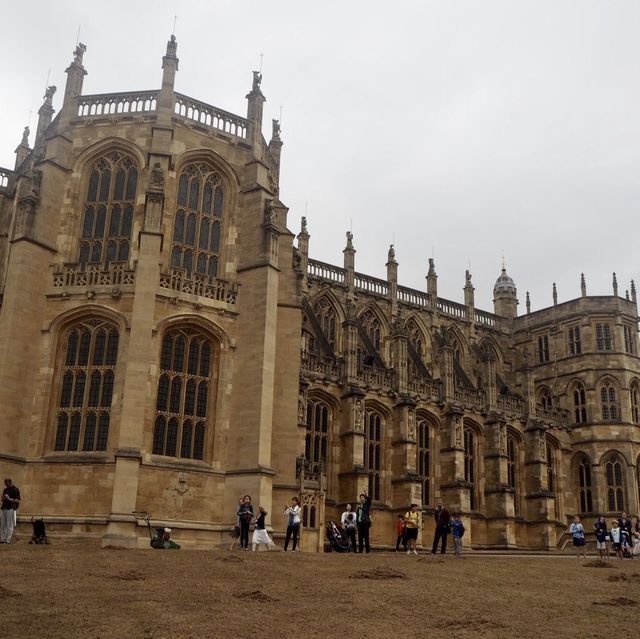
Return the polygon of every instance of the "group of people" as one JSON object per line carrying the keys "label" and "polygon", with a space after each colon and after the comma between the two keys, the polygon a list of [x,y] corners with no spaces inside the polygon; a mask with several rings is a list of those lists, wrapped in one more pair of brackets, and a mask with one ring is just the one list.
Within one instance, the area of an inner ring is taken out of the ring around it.
{"label": "group of people", "polygon": [[[439,501],[434,512],[435,527],[434,536],[431,552],[434,556],[440,549],[441,554],[446,554],[448,534],[452,535],[454,543],[454,555],[458,557],[462,556],[462,539],[464,535],[465,529],[460,513],[455,513],[451,515],[445,507],[443,502]],[[410,509],[404,515],[398,514],[397,519],[397,534],[395,551],[399,553],[401,543],[407,554],[418,554],[416,547],[418,534],[420,526],[420,515],[417,504],[411,504]]]}
{"label": "group of people", "polygon": [[[621,560],[626,557],[631,558],[635,556],[640,556],[640,517],[636,524],[634,532],[631,520],[624,511],[619,518],[611,521],[611,527],[608,529],[606,519],[601,516],[594,525],[594,531],[596,538],[596,547],[599,559],[609,559],[611,549],[616,557]],[[586,549],[585,530],[579,516],[575,516],[573,522],[570,526],[569,531],[572,535],[573,545],[576,550],[576,555],[579,559],[581,555],[586,559]]]}
{"label": "group of people", "polygon": [[[250,524],[254,521],[254,529],[252,537],[252,550],[255,551],[263,544],[269,552],[274,544],[266,529],[266,517],[268,513],[263,506],[259,506],[256,517],[250,495],[246,495],[238,500],[237,521],[232,532],[232,541],[228,549],[232,551],[239,539],[240,545],[240,550],[249,551],[249,538]],[[296,552],[299,541],[299,533],[301,521],[301,509],[298,497],[293,496],[290,504],[286,504],[283,514],[287,517],[287,527],[285,539],[284,551],[288,551],[289,543],[292,542],[292,550]]]}

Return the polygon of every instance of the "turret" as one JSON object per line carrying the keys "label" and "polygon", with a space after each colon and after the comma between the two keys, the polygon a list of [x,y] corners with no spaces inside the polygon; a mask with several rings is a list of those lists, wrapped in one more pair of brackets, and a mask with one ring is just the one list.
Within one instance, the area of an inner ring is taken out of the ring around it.
{"label": "turret", "polygon": [[427,283],[427,292],[429,296],[430,300],[431,307],[435,309],[437,306],[437,279],[438,277],[435,270],[434,258],[429,258],[428,263],[429,264],[428,273],[426,277]]}
{"label": "turret", "polygon": [[347,241],[346,246],[343,252],[344,259],[343,263],[345,272],[345,282],[347,286],[347,296],[348,300],[353,300],[354,296],[354,291],[355,277],[354,273],[355,265],[354,266],[355,258],[355,251],[352,240],[353,240],[353,235],[351,231],[347,231],[346,234]]}
{"label": "turret", "polygon": [[473,322],[474,314],[474,288],[472,282],[472,277],[470,271],[466,269],[465,276],[464,297],[464,302],[467,309],[467,319]]}
{"label": "turret", "polygon": [[495,314],[509,319],[514,319],[517,315],[517,290],[513,279],[507,274],[506,270],[503,266],[501,273],[494,286],[493,292],[494,302],[494,310]]}
{"label": "turret", "polygon": [[252,90],[245,96],[248,102],[247,111],[247,118],[249,122],[248,140],[259,153],[260,147],[260,139],[262,131],[263,106],[266,99],[261,90],[262,74],[258,71],[253,71],[253,75]]}
{"label": "turret", "polygon": [[300,258],[301,264],[300,264],[303,276],[303,287],[306,288],[308,267],[308,258],[309,240],[310,236],[307,229],[306,217],[304,215],[301,219],[301,229],[297,237],[298,243],[297,247]]}
{"label": "turret", "polygon": [[24,129],[21,142],[15,150],[16,157],[15,164],[15,170],[17,171],[27,157],[31,150],[29,146],[28,138],[30,134],[30,130],[27,125]]}
{"label": "turret", "polygon": [[275,180],[276,178],[276,184],[279,184],[279,176],[281,157],[281,152],[283,144],[280,134],[281,133],[280,120],[272,119],[272,135],[269,144],[269,150],[274,161],[276,169]]}
{"label": "turret", "polygon": [[71,64],[66,70],[67,78],[62,108],[64,109],[71,105],[74,98],[82,94],[83,81],[84,77],[87,73],[83,65],[83,56],[86,51],[86,46],[82,43],[78,43],[73,54],[74,58]]}
{"label": "turret", "polygon": [[44,133],[51,123],[53,114],[55,111],[52,105],[52,100],[56,90],[56,86],[50,86],[46,88],[43,104],[38,111],[39,116],[34,147],[39,146],[43,140]]}
{"label": "turret", "polygon": [[162,59],[162,66],[163,72],[161,89],[158,97],[157,108],[160,115],[165,117],[162,119],[169,119],[173,113],[174,103],[174,95],[175,75],[179,66],[179,60],[177,56],[177,41],[173,33],[167,43],[166,52]]}
{"label": "turret", "polygon": [[395,317],[397,313],[397,287],[398,263],[395,258],[395,252],[394,245],[391,243],[388,253],[388,259],[386,265],[388,288],[388,293],[391,306],[391,313],[392,317]]}

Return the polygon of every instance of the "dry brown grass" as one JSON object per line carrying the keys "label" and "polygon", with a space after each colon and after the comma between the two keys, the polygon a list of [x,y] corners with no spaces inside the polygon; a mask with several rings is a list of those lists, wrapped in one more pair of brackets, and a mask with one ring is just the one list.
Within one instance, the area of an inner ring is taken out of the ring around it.
{"label": "dry brown grass", "polygon": [[573,557],[507,557],[466,555],[464,562],[451,557],[409,556],[404,554],[324,555],[206,551],[103,550],[92,545],[55,542],[50,546],[30,546],[23,542],[0,548],[0,606],[4,623],[0,624],[0,637],[14,639],[38,637],[44,639],[135,639],[316,637],[383,638],[406,635],[406,624],[416,629],[416,637],[549,637],[567,635],[580,638],[601,636],[603,628],[629,627],[631,616],[638,615],[638,598],[629,588],[635,587],[638,562],[611,562],[607,573],[587,568]]}

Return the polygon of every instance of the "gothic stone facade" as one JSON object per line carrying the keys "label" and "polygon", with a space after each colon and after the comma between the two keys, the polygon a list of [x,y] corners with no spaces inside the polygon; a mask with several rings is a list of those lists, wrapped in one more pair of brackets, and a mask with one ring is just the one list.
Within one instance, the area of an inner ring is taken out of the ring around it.
{"label": "gothic stone facade", "polygon": [[279,198],[280,127],[274,120],[271,141],[263,139],[261,75],[255,72],[246,117],[237,116],[174,91],[178,47],[172,36],[163,59],[162,87],[157,91],[82,95],[84,44],[75,51],[59,113],[53,118],[55,86],[47,88],[32,149],[28,129],[16,151],[15,170],[0,169],[0,468],[23,489],[22,527],[35,515],[45,515],[52,533],[100,538],[104,544],[145,545],[146,532],[131,513],[144,509],[188,545],[223,544],[234,519],[238,496],[248,493],[269,510],[276,537],[283,532],[282,505],[297,493],[304,501],[304,550],[322,547],[322,524],[367,489],[374,502],[373,544],[392,543],[395,517],[415,501],[425,509],[425,535],[432,531],[430,513],[439,497],[465,517],[472,547],[555,548],[571,514],[581,513],[589,522],[597,513],[638,512],[640,396],[635,287],[628,296],[588,297],[583,281],[581,298],[517,316],[516,286],[503,269],[494,289],[494,314],[476,309],[471,275],[467,273],[463,304],[438,298],[436,269],[431,261],[425,292],[399,287],[393,246],[389,251],[385,281],[355,272],[353,238],[348,233],[342,268],[310,259],[306,220],[296,240],[287,227],[287,210]]}

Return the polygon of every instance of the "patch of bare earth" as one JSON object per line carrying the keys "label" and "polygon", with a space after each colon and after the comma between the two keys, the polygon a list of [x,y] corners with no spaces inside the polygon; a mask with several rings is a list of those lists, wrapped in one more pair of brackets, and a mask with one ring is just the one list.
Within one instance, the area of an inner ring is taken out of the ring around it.
{"label": "patch of bare earth", "polygon": [[606,579],[610,582],[620,582],[640,584],[640,573],[633,573],[629,574],[621,573],[622,574],[611,575]]}
{"label": "patch of bare earth", "polygon": [[379,639],[405,634],[408,619],[415,628],[414,637],[463,639],[517,637],[521,639],[555,638],[569,627],[572,635],[582,639],[601,638],[602,628],[617,627],[623,617],[639,612],[635,590],[640,571],[635,562],[610,562],[615,570],[605,571],[603,580],[572,557],[495,556],[467,554],[463,563],[450,556],[408,556],[404,553],[328,554],[182,550],[166,552],[149,549],[129,549],[125,552],[105,552],[95,543],[68,543],[54,538],[52,546],[0,545],[0,606],[3,622],[0,626],[0,639],[83,639],[128,638],[161,639],[276,638],[292,636],[314,639],[328,636]]}
{"label": "patch of bare earth", "polygon": [[623,607],[636,607],[639,605],[638,601],[631,599],[623,597],[618,597],[603,601],[595,601],[591,603],[594,605],[602,606]]}
{"label": "patch of bare earth", "polygon": [[614,567],[613,562],[609,562],[601,560],[593,560],[595,561],[590,561],[583,564],[584,567],[595,568],[605,568],[609,569]]}
{"label": "patch of bare earth", "polygon": [[356,572],[350,576],[351,578],[375,580],[404,579],[406,578],[406,574],[396,569],[389,567],[377,567],[369,570],[364,570]]}

